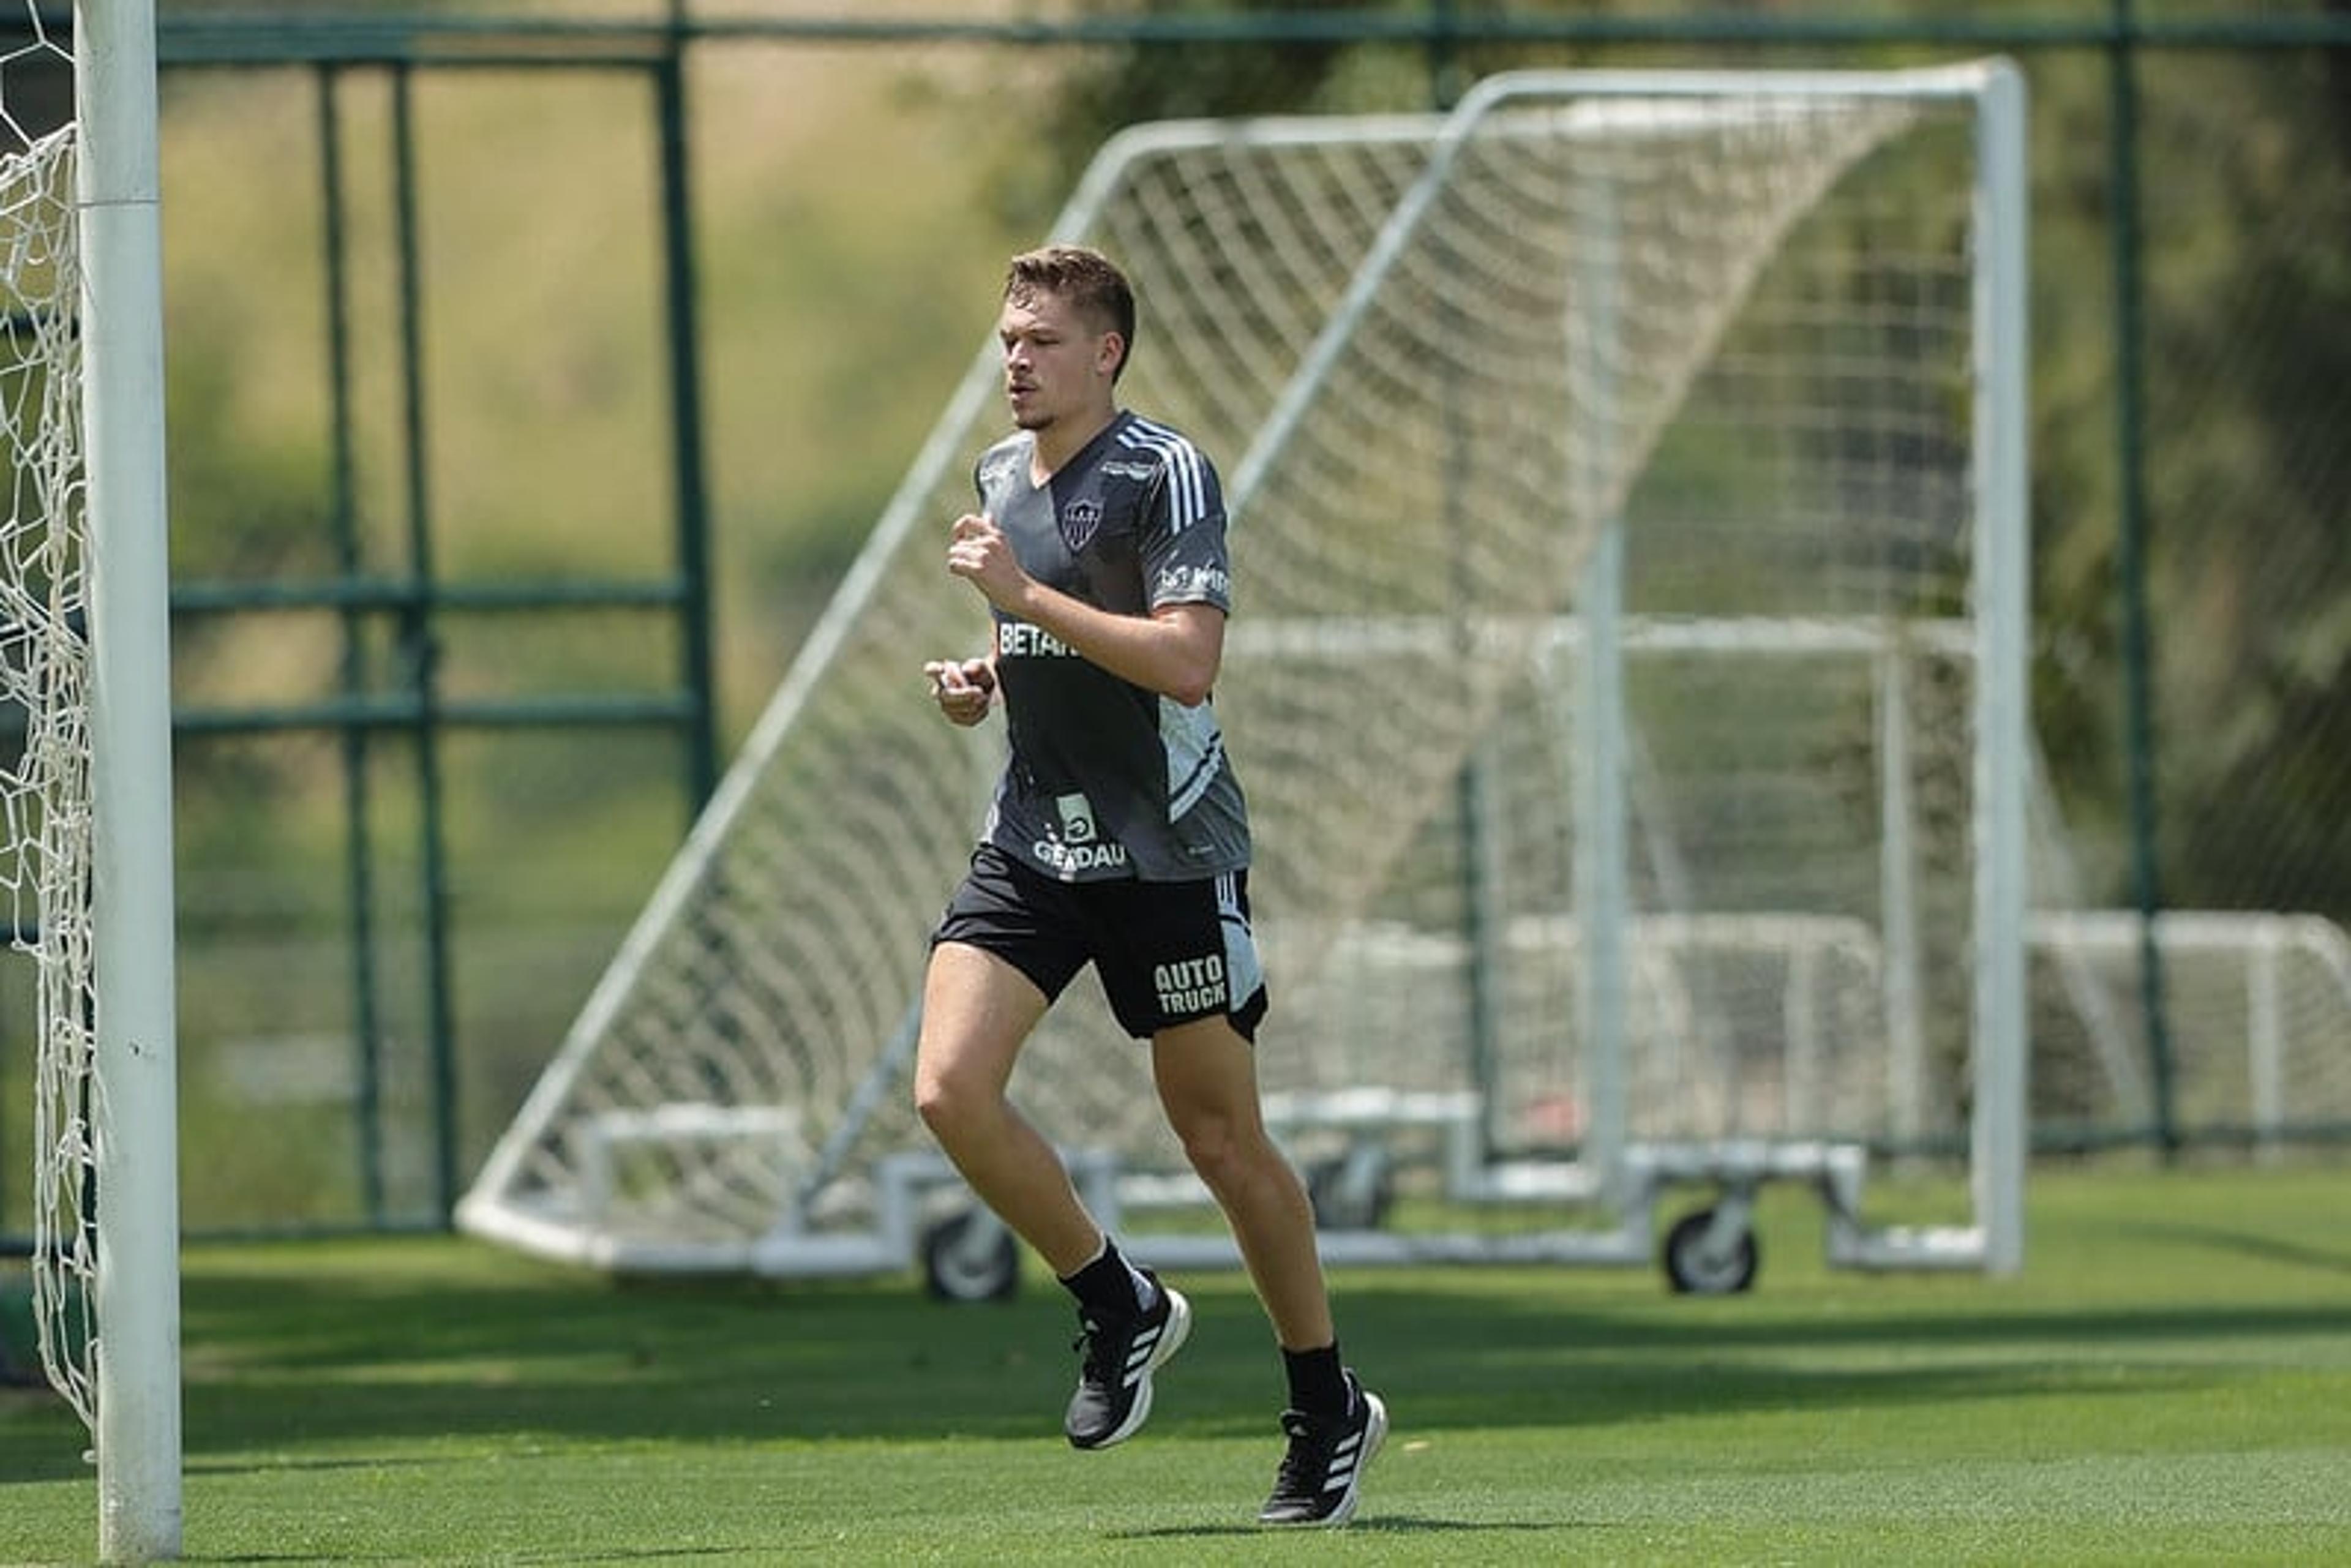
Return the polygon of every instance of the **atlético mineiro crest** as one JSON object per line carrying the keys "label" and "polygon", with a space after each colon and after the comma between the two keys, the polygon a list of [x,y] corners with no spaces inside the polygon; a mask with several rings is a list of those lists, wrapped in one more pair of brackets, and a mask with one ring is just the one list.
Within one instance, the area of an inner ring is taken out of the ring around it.
{"label": "atl\u00e9tico mineiro crest", "polygon": [[1058,528],[1067,548],[1072,554],[1081,551],[1097,531],[1102,518],[1102,508],[1099,500],[1087,497],[1073,500],[1057,510]]}

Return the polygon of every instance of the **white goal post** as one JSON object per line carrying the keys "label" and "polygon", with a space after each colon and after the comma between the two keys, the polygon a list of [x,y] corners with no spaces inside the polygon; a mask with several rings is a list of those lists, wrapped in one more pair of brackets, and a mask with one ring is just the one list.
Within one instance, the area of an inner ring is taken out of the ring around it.
{"label": "white goal post", "polygon": [[[1259,836],[1251,891],[1276,1001],[1259,1071],[1284,1128],[1302,1139],[1378,1114],[1439,1138],[1445,1199],[1616,1201],[1645,1226],[1656,1182],[1804,1176],[1839,1207],[1838,1262],[2013,1270],[2022,1260],[2027,790],[2024,93],[2012,67],[1988,62],[1900,72],[1535,72],[1489,78],[1448,115],[1303,118],[1137,128],[1102,151],[1055,229],[1121,260],[1144,307],[1128,395],[1201,441],[1228,473],[1238,596],[1218,705]],[[831,1271],[897,1269],[941,1173],[904,1092],[926,932],[969,852],[1002,741],[939,724],[905,660],[977,638],[978,612],[937,564],[938,528],[967,504],[970,460],[1001,427],[996,353],[983,348],[856,564],[580,1017],[459,1207],[467,1229],[544,1254],[611,1267]],[[1031,1042],[1014,1091],[1105,1200],[1186,1191],[1141,1061],[1080,985]],[[1966,1212],[1908,1232],[1851,1228],[1859,1147],[1905,1142],[1965,1149]],[[1328,1256],[1631,1260],[1648,1239],[1492,1232],[1462,1237],[1324,1235]],[[1176,1256],[1193,1239],[1149,1237],[1138,1255]]]}
{"label": "white goal post", "polygon": [[[152,0],[78,0],[69,39],[28,2],[10,22],[0,89],[6,137],[0,148],[0,287],[7,292],[6,419],[14,491],[0,556],[0,666],[24,741],[0,782],[13,943],[38,967],[34,1285],[42,1358],[52,1380],[89,1426],[98,1475],[99,1557],[112,1563],[177,1557],[182,1538],[173,883],[157,95]],[[40,124],[39,82],[71,70],[71,119]]]}

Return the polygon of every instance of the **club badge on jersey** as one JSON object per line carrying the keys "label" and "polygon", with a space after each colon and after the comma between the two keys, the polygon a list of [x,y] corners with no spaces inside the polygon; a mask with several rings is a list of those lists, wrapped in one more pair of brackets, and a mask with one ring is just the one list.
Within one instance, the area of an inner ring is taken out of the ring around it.
{"label": "club badge on jersey", "polygon": [[1103,508],[1099,499],[1086,497],[1074,498],[1058,509],[1056,518],[1058,528],[1064,544],[1073,555],[1081,551],[1094,535],[1102,521]]}

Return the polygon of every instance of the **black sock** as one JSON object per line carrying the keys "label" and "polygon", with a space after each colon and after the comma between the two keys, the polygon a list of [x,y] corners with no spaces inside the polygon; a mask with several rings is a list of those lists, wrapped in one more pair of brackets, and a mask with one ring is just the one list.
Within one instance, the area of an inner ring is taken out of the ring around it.
{"label": "black sock", "polygon": [[1143,1310],[1134,1272],[1113,1243],[1105,1239],[1102,1253],[1074,1274],[1060,1280],[1081,1305],[1102,1316],[1131,1318]]}
{"label": "black sock", "polygon": [[1338,1346],[1335,1342],[1327,1347],[1302,1351],[1282,1350],[1292,1407],[1307,1414],[1321,1416],[1346,1416],[1350,1407],[1350,1393]]}

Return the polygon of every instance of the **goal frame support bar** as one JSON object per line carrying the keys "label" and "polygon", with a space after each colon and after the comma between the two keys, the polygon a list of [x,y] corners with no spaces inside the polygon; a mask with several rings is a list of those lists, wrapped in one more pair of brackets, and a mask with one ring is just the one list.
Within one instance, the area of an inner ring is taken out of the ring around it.
{"label": "goal frame support bar", "polygon": [[177,1557],[182,1540],[176,1073],[167,529],[163,409],[158,113],[152,0],[77,0],[74,39],[84,352],[83,402],[91,632],[93,935],[96,976],[96,1424],[99,1557],[113,1563]]}

